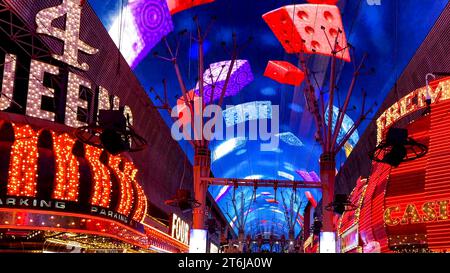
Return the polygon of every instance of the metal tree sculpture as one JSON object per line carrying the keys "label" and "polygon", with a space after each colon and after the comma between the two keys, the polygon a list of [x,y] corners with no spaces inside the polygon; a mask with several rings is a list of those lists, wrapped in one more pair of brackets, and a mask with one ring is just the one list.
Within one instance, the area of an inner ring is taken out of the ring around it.
{"label": "metal tree sculpture", "polygon": [[[295,226],[300,216],[300,210],[302,206],[303,202],[303,199],[299,200],[296,189],[292,191],[288,202],[288,200],[286,196],[285,191],[284,189],[281,193],[282,200],[285,218],[288,225],[288,238],[291,243],[295,240]],[[297,205],[298,204],[297,210],[296,208],[295,210],[295,205]]]}
{"label": "metal tree sculpture", "polygon": [[236,194],[237,186],[234,186],[233,193],[231,201],[227,203],[227,209],[226,213],[230,219],[234,219],[232,218],[229,212],[229,204],[231,203],[236,219],[234,223],[238,230],[238,241],[242,252],[243,247],[243,243],[245,240],[245,228],[249,214],[250,214],[250,210],[256,197],[256,191],[255,189],[252,196],[249,200],[246,204],[245,194],[241,191],[239,197],[240,205],[239,209],[237,205]]}
{"label": "metal tree sculpture", "polygon": [[[322,154],[320,160],[320,175],[322,186],[322,207],[323,231],[334,232],[335,228],[333,224],[333,212],[326,211],[324,208],[333,201],[336,166],[336,156],[358,127],[365,120],[372,109],[366,110],[365,105],[366,96],[363,91],[363,101],[359,118],[340,140],[338,137],[358,78],[361,74],[364,67],[365,54],[357,67],[354,63],[353,79],[348,89],[343,105],[339,105],[339,109],[335,124],[333,120],[333,109],[335,100],[337,73],[337,60],[349,62],[354,59],[353,48],[347,41],[343,26],[340,12],[338,7],[334,5],[314,4],[298,4],[285,6],[273,11],[264,14],[263,18],[275,34],[287,53],[296,54],[305,77],[305,97],[308,110],[312,113],[317,130],[315,138],[322,148]],[[317,54],[331,56],[329,87],[326,92],[319,84],[314,75],[308,68],[308,56]],[[325,103],[324,96],[328,92],[329,100]],[[320,95],[316,95],[316,86]]]}
{"label": "metal tree sculpture", "polygon": [[[188,140],[194,149],[194,198],[202,204],[193,210],[193,229],[205,229],[206,202],[206,198],[208,182],[202,180],[203,177],[209,177],[211,165],[209,142],[203,134],[203,130],[200,130],[197,137],[193,140]],[[203,34],[199,22],[198,17],[194,17],[197,29],[196,38],[192,38],[198,45],[198,94],[203,110],[206,106],[206,102],[212,103],[212,97],[206,97],[205,90],[206,85],[211,89],[210,93],[215,94],[218,78],[214,79],[211,75],[211,80],[205,81],[204,77],[205,73],[205,65],[204,42],[211,29],[214,18]],[[190,96],[178,62],[179,50],[181,39],[177,36],[175,50],[173,50],[169,44],[168,39],[164,37],[163,41],[167,49],[169,56],[165,57],[155,53],[154,55],[163,60],[171,62],[173,65],[181,91],[182,100],[187,108],[189,109],[192,116],[192,121],[194,121],[193,117],[196,112],[194,106],[194,99]],[[237,57],[241,51],[247,44],[238,47],[236,35],[232,34],[232,45],[231,52],[227,49],[226,42],[221,42],[226,54],[228,52],[230,60],[227,69],[225,69],[226,75],[220,87],[221,89],[218,106],[221,107],[232,77],[232,73],[236,63]],[[167,102],[163,101],[162,108],[167,108]],[[179,34],[182,35],[187,32],[184,31]],[[203,119],[200,124],[203,125]]]}

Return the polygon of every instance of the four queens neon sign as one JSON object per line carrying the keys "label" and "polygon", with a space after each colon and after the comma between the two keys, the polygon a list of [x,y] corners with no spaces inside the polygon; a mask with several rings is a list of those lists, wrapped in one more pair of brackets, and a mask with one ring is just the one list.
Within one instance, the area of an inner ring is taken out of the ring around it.
{"label": "four queens neon sign", "polygon": [[[85,63],[80,63],[78,59],[79,50],[89,55],[97,54],[99,50],[79,39],[80,34],[80,30],[82,7],[79,0],[63,0],[62,4],[39,11],[36,16],[37,33],[55,38],[63,43],[63,50],[62,54],[52,54],[53,58],[74,68],[84,71],[89,71],[89,65]],[[44,98],[55,100],[54,96],[55,90],[44,85],[44,75],[48,74],[56,76],[60,75],[60,70],[57,66],[36,60],[31,60],[29,75],[28,94],[25,115],[51,121],[55,121],[55,112],[42,109],[41,105]],[[93,90],[93,85],[90,81],[75,73],[69,71],[67,77],[67,86],[64,124],[71,127],[78,127],[87,125],[88,120],[80,120],[79,112],[87,114],[93,112],[90,108],[94,107],[95,96],[94,95],[91,103],[81,97],[81,90],[86,89]],[[0,112],[7,109],[11,106],[15,85],[17,61],[17,56],[13,54],[6,54],[3,69],[4,70],[0,98]],[[97,89],[98,103],[95,109],[100,110],[106,110],[111,109],[109,92],[103,87],[99,85]],[[57,28],[51,25],[53,21],[66,15],[65,25],[64,29]],[[118,109],[120,101],[118,97],[114,96],[112,100],[112,109]],[[132,122],[132,113],[130,107],[125,105],[124,108],[125,115],[130,117],[130,122]]]}

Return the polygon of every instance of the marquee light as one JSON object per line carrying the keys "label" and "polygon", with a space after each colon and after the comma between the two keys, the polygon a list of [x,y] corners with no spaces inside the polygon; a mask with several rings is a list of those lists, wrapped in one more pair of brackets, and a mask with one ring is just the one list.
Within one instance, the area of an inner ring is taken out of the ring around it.
{"label": "marquee light", "polygon": [[[24,105],[19,105],[26,109],[26,115],[51,121],[54,121],[55,113],[48,111],[42,109],[42,97],[50,98],[54,103],[54,89],[44,86],[43,82],[45,73],[53,75],[59,75],[59,68],[55,66],[35,60],[31,60],[29,77],[28,82],[27,100]],[[70,72],[69,71],[67,81],[67,88],[65,112],[65,125],[72,127],[78,127],[86,124],[86,120],[81,121],[77,119],[79,113],[92,113],[95,108],[94,99],[96,94],[91,90],[91,83],[82,77]],[[9,107],[14,96],[14,87],[16,67],[16,57],[10,54],[6,54],[5,61],[0,67],[3,67],[2,91],[0,95],[0,110],[4,110]],[[98,109],[110,108],[109,101],[109,96],[105,88],[99,86],[98,91],[99,95]],[[81,88],[87,89],[92,95],[92,100],[88,103],[85,99],[81,98]],[[130,117],[130,122],[132,125],[133,117],[130,106],[124,105],[124,114]],[[113,109],[118,110],[120,106],[120,100],[117,96],[113,96]],[[22,91],[16,90],[19,96],[23,96]]]}
{"label": "marquee light", "polygon": [[[427,144],[430,150],[423,158],[408,162],[395,169],[380,163],[373,163],[373,172],[368,181],[364,199],[361,203],[360,220],[355,219],[357,215],[347,217],[342,220],[344,228],[354,224],[359,226],[360,234],[363,242],[368,244],[376,239],[378,252],[390,252],[397,251],[401,248],[409,249],[419,244],[424,245],[431,251],[441,251],[450,249],[450,243],[447,239],[449,232],[449,218],[450,190],[448,183],[450,172],[446,167],[450,163],[448,137],[450,130],[448,124],[450,100],[450,77],[431,83],[430,96],[432,101],[430,114],[411,122],[406,128],[411,132],[412,136]],[[377,122],[379,136],[383,137],[385,132],[403,118],[426,107],[426,88],[419,88],[401,99],[385,111]],[[356,190],[353,194],[355,198],[361,194]],[[416,230],[420,226],[420,231]]]}
{"label": "marquee light", "polygon": [[[56,38],[64,42],[64,46],[63,55],[52,54],[53,58],[68,64],[74,67],[85,71],[89,70],[89,65],[85,63],[78,63],[78,51],[81,51],[87,54],[92,55],[97,53],[98,49],[92,47],[79,39],[80,33],[81,14],[82,8],[80,5],[80,0],[63,0],[60,5],[41,10],[37,13],[36,18],[37,29],[36,32]],[[66,14],[66,22],[64,31],[52,25],[52,22]]]}
{"label": "marquee light", "polygon": [[425,202],[421,207],[421,213],[419,213],[418,205],[417,207],[416,204],[407,204],[404,210],[402,215],[395,217],[392,213],[397,213],[401,211],[399,206],[394,206],[386,208],[384,212],[384,221],[387,226],[394,226],[401,225],[416,224],[428,222],[441,221],[447,221],[449,217],[448,214],[448,210],[449,200],[441,200],[439,201]]}
{"label": "marquee light", "polygon": [[[0,197],[0,206],[24,207],[31,207],[63,210],[70,207],[65,201],[78,202],[80,187],[80,163],[77,157],[71,152],[76,140],[67,134],[59,134],[52,132],[54,158],[55,164],[55,177],[52,195],[52,199],[59,201],[28,198],[37,196],[38,161],[39,157],[38,143],[39,135],[42,131],[35,131],[28,125],[19,125],[13,124],[15,139],[11,146],[7,187],[7,193],[10,197],[3,200]],[[142,188],[136,180],[137,169],[133,163],[122,157],[116,157],[109,155],[109,161],[106,165],[100,162],[100,155],[105,152],[97,147],[85,145],[87,163],[90,167],[92,184],[90,205],[103,208],[91,207],[90,213],[109,216],[110,215],[116,219],[123,220],[119,217],[127,218],[133,209],[132,219],[138,222],[142,221],[147,211],[147,198]],[[120,184],[119,192],[113,194],[119,195],[119,207],[108,210],[111,201],[112,189],[111,175],[108,166],[112,169]]]}
{"label": "marquee light", "polygon": [[110,204],[110,198],[112,185],[110,176],[110,172],[104,164],[100,162],[100,157],[103,150],[92,146],[86,146],[86,156],[93,171],[94,175],[94,181],[93,192],[90,204],[108,208]]}
{"label": "marquee light", "polygon": [[43,86],[44,77],[44,73],[49,73],[53,75],[59,75],[59,69],[55,66],[38,61],[32,59],[30,67],[30,77],[29,81],[27,106],[26,111],[27,115],[51,121],[54,121],[55,113],[47,111],[41,109],[41,102],[43,96],[48,97],[54,99],[54,89]]}
{"label": "marquee light", "polygon": [[25,196],[32,197],[36,196],[37,191],[36,187],[37,183],[37,169],[38,151],[37,147],[38,137],[37,133],[28,125],[21,126],[13,125],[15,133],[15,140],[12,146],[7,188],[7,194],[13,196]]}
{"label": "marquee light", "polygon": [[[427,87],[422,87],[405,96],[383,112],[377,120],[377,143],[380,143],[383,138],[383,135],[391,125],[395,123],[404,117],[427,106],[426,100],[427,96]],[[434,103],[450,99],[450,77],[448,77],[431,83],[429,93],[432,103]]]}
{"label": "marquee light", "polygon": [[17,66],[16,59],[17,59],[16,55],[10,54],[6,54],[5,59],[3,73],[2,88],[0,94],[0,111],[6,110],[10,106],[13,95],[14,83],[14,77],[16,69],[16,64]]}
{"label": "marquee light", "polygon": [[[133,171],[132,167],[129,163],[125,165],[120,157],[116,156],[109,156],[109,165],[119,179],[120,183],[120,191],[119,206],[117,210],[120,213],[127,216],[129,215],[132,207],[133,201],[133,193],[131,176],[128,174]],[[122,163],[123,165],[123,172],[119,165]]]}
{"label": "marquee light", "polygon": [[134,172],[132,180],[134,181],[136,189],[137,189],[137,195],[138,197],[137,202],[136,209],[133,216],[133,220],[137,221],[141,221],[147,213],[147,198],[142,188],[139,186],[134,177],[136,172]]}
{"label": "marquee light", "polygon": [[[90,55],[98,53],[98,49],[92,47],[80,40],[80,33],[82,4],[80,7],[80,0],[60,0],[61,4],[45,9],[38,11],[35,19],[37,27],[36,33],[46,35],[59,40],[63,43],[61,55],[53,54],[54,58],[76,68],[87,71],[90,67],[85,63],[78,63],[78,57],[79,51],[83,52]],[[30,60],[30,70],[28,82],[28,90],[23,94],[24,90],[17,90],[14,84],[17,64],[17,58],[14,54],[6,53],[4,63],[0,65],[3,69],[3,74],[0,98],[0,110],[6,110],[11,104],[14,92],[18,92],[18,96],[27,98],[24,104],[21,102],[19,106],[25,109],[25,114],[34,117],[54,121],[55,113],[42,109],[42,97],[50,98],[54,102],[54,89],[44,86],[43,82],[45,73],[56,76],[60,74],[59,67],[36,60]],[[78,112],[89,113],[95,113],[92,109],[98,109],[109,108],[106,91],[103,87],[99,86],[99,105],[94,105],[95,94],[92,90],[92,99],[89,103],[80,97],[80,86],[90,89],[92,84],[85,79],[69,71],[68,79],[57,78],[63,83],[67,82],[67,86],[60,86],[68,90],[60,90],[67,95],[64,115],[65,117],[65,124],[72,127],[78,127],[86,124],[86,120],[77,121]],[[149,20],[156,20],[154,15],[156,14],[151,7],[147,8],[142,7],[142,11],[148,11]],[[63,28],[53,26],[54,21],[62,18],[65,19]],[[119,98],[114,95],[113,104],[113,109],[119,109]],[[129,114],[131,122],[132,118],[131,109],[125,105],[125,114]],[[145,1],[145,6],[153,1]],[[27,68],[29,64],[21,64]]]}
{"label": "marquee light", "polygon": [[55,184],[53,194],[53,198],[59,200],[78,201],[79,189],[79,162],[72,152],[72,148],[76,141],[67,134],[59,135],[52,133],[54,145],[55,159],[57,172],[56,173]]}
{"label": "marquee light", "polygon": [[78,116],[79,108],[83,109],[87,113],[88,106],[88,102],[85,100],[80,98],[81,87],[85,87],[89,89],[91,88],[90,82],[77,75],[73,73],[69,72],[66,107],[65,124],[71,127],[75,127],[75,128],[88,125],[87,123],[78,120]]}

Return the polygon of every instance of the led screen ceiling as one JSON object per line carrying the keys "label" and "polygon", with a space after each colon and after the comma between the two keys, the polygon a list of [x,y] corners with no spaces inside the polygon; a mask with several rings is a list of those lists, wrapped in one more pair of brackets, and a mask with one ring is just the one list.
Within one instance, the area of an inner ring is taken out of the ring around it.
{"label": "led screen ceiling", "polygon": [[[226,98],[223,104],[239,107],[247,103],[255,106],[255,102],[269,102],[280,107],[280,147],[271,151],[261,151],[259,143],[245,138],[212,142],[211,147],[213,160],[212,171],[215,177],[227,177],[301,180],[300,172],[318,172],[318,159],[321,151],[314,139],[315,128],[312,116],[308,112],[303,93],[303,86],[297,87],[284,85],[263,76],[268,60],[283,60],[296,64],[295,57],[287,54],[261,16],[270,11],[292,3],[292,1],[257,1],[217,0],[211,3],[184,10],[172,15],[174,29],[168,38],[173,40],[181,30],[187,29],[187,38],[196,30],[192,19],[194,15],[199,15],[199,22],[205,29],[213,15],[218,17],[204,43],[206,67],[213,63],[231,59],[224,52],[221,42],[231,43],[231,34],[235,32],[239,41],[244,41],[252,35],[254,40],[239,54],[238,58],[248,60],[254,77],[251,83],[242,88],[238,94]],[[366,66],[374,69],[375,74],[371,76],[363,75],[357,82],[350,107],[356,109],[348,112],[348,120],[356,120],[360,112],[362,88],[368,93],[367,106],[376,102],[380,105],[398,77],[431,28],[447,2],[443,0],[429,1],[418,0],[402,1],[386,1],[379,6],[372,6],[363,1],[347,1],[341,10],[348,40],[356,49],[356,58],[360,59],[363,53],[368,52]],[[287,235],[283,213],[282,198],[278,190],[276,199],[273,189],[258,189],[256,197],[248,208],[244,208],[244,214],[248,214],[246,230],[250,235],[263,234]],[[181,94],[172,64],[160,61],[149,54],[133,70],[147,90],[152,86],[162,91],[161,79],[167,79],[169,93],[168,98],[171,105],[176,105],[176,96]],[[181,44],[179,63],[185,74],[188,90],[194,89],[197,83],[198,45],[185,37]],[[121,0],[89,0],[108,30],[118,14]],[[231,208],[227,211],[233,191],[213,186],[210,190],[213,197],[222,196],[217,202],[231,223],[236,216]],[[340,71],[338,81],[338,97],[335,102],[344,103],[346,90],[350,83],[353,66],[347,63]],[[314,66],[318,82],[327,89],[328,79],[323,76],[328,64],[325,57],[313,57],[310,61]],[[241,191],[246,204],[252,200],[253,189],[239,189],[235,199],[239,200]],[[179,142],[192,161],[193,151],[187,142]],[[233,116],[225,121],[234,124],[246,118]],[[161,111],[162,116],[170,127],[173,122],[166,112]],[[167,52],[161,42],[150,51]],[[303,192],[298,190],[298,204],[305,205]],[[347,157],[342,151],[337,158],[339,167]],[[363,134],[367,121],[358,129],[359,135]],[[320,201],[320,193],[313,191],[313,195]],[[296,234],[301,230],[301,223],[296,226]],[[352,145],[356,144],[358,138],[351,138]],[[329,100],[326,93],[324,99]]]}

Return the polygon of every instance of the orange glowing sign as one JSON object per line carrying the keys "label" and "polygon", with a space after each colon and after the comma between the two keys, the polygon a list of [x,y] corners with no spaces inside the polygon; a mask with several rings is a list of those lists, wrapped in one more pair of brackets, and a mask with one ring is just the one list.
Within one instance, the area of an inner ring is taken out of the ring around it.
{"label": "orange glowing sign", "polygon": [[[0,163],[10,167],[5,181],[6,189],[5,196],[0,195],[0,207],[45,209],[55,211],[67,211],[78,212],[82,210],[87,213],[114,219],[127,224],[132,220],[139,222],[145,217],[147,206],[147,200],[143,190],[136,180],[137,169],[134,164],[125,157],[109,155],[102,149],[87,145],[83,146],[86,156],[76,156],[72,151],[76,143],[75,139],[67,134],[58,134],[54,132],[50,132],[52,144],[44,147],[40,140],[47,130],[36,131],[29,125],[11,124],[14,134],[14,139],[11,143],[6,141],[4,147],[10,145],[11,149],[1,150],[0,155],[8,159],[4,153],[10,153],[9,159]],[[51,190],[51,199],[47,198],[41,199],[40,193],[41,187],[38,173],[44,171],[37,161],[46,160],[55,164],[54,170],[50,168],[54,173],[54,178]],[[80,191],[89,196],[88,204],[80,204]],[[91,179],[85,180],[85,190],[80,190],[80,174]],[[0,131],[4,131],[3,127],[10,123],[0,122]],[[105,156],[110,159],[104,163],[100,158]],[[117,179],[112,179],[113,175]],[[112,202],[113,197],[116,201]]]}

